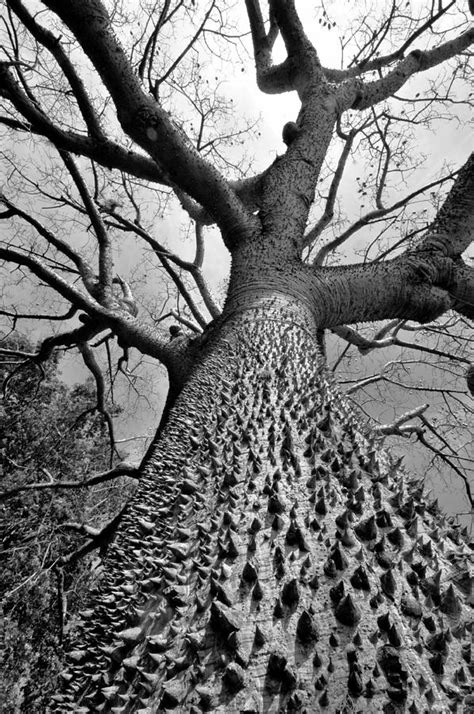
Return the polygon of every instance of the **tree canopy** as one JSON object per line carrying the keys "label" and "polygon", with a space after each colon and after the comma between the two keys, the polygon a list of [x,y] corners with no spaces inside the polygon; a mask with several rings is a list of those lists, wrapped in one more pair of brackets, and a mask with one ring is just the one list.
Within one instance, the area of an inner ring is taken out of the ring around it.
{"label": "tree canopy", "polygon": [[[57,0],[6,0],[0,66],[0,123],[5,181],[0,219],[6,230],[0,248],[5,279],[2,314],[8,323],[43,324],[38,350],[2,348],[0,353],[38,368],[59,351],[75,349],[94,379],[97,411],[110,439],[109,471],[96,478],[138,474],[127,464],[113,468],[115,438],[109,396],[119,374],[134,388],[136,354],[166,367],[169,391],[158,432],[142,463],[139,487],[114,524],[118,533],[96,596],[101,606],[79,626],[96,668],[108,667],[101,687],[79,648],[57,706],[84,696],[106,708],[109,701],[145,699],[147,708],[185,706],[178,639],[167,645],[175,658],[164,675],[175,684],[167,689],[158,675],[136,664],[153,653],[155,620],[166,628],[190,601],[188,588],[202,591],[191,605],[201,627],[227,636],[236,661],[224,662],[222,712],[245,682],[262,676],[242,650],[233,609],[240,565],[244,582],[256,582],[259,564],[273,562],[276,603],[265,619],[284,619],[293,607],[297,640],[316,640],[312,611],[300,602],[300,588],[326,593],[339,625],[353,627],[383,604],[398,616],[413,617],[394,596],[412,550],[402,553],[401,523],[423,559],[432,563],[434,547],[440,580],[453,559],[466,556],[455,534],[451,539],[460,553],[423,543],[417,518],[435,543],[438,522],[413,485],[407,491],[377,452],[384,437],[408,438],[425,448],[429,465],[457,477],[471,506],[472,333],[474,272],[470,264],[474,200],[474,157],[465,141],[465,128],[471,120],[471,7],[466,2],[362,2],[349,10],[342,0],[308,5],[294,0],[199,1],[123,2]],[[457,593],[409,574],[402,584],[453,619],[461,617]],[[330,581],[351,564],[339,541],[348,549],[359,541],[362,555],[374,565],[372,579],[355,572],[349,580],[355,590],[377,588],[377,594],[356,605],[343,579],[333,588]],[[315,575],[306,577],[312,558],[292,580],[283,575],[296,567],[294,547],[308,553],[308,541],[330,553]],[[297,676],[276,654],[274,644],[265,648],[268,678],[296,688]],[[406,677],[388,673],[389,699],[407,699]],[[362,690],[360,666],[348,657],[349,690],[358,697]],[[399,635],[378,619],[383,647],[399,647]],[[358,426],[335,386],[333,375],[357,406]],[[260,509],[268,500],[266,520],[244,524],[249,508]],[[434,676],[445,673],[445,650],[428,661]],[[462,683],[457,644],[447,670]],[[261,98],[261,123],[251,115],[257,88]],[[388,530],[390,557],[384,555],[385,535],[374,545],[378,529]],[[311,497],[301,499],[297,483],[302,474]],[[292,507],[280,496],[282,472]],[[189,675],[193,687],[203,674],[199,667]],[[441,687],[427,703],[444,701]],[[322,707],[329,696],[320,677]],[[362,502],[374,515],[362,521]],[[258,650],[267,640],[253,632]],[[362,355],[373,357],[361,373]],[[119,668],[119,684],[108,686]],[[241,469],[249,483],[242,491]]]}

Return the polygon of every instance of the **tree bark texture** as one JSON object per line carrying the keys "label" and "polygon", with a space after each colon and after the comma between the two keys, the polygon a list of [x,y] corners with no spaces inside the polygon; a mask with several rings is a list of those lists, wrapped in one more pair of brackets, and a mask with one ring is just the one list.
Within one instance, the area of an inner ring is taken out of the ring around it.
{"label": "tree bark texture", "polygon": [[460,712],[468,687],[468,549],[458,529],[428,502],[419,481],[407,480],[370,438],[364,437],[356,418],[327,374],[317,341],[317,321],[305,303],[280,291],[267,292],[229,305],[226,320],[214,329],[191,376],[172,409],[165,429],[150,451],[140,485],[129,506],[106,562],[103,579],[80,623],[59,694],[54,697],[51,711],[62,712],[273,712]]}

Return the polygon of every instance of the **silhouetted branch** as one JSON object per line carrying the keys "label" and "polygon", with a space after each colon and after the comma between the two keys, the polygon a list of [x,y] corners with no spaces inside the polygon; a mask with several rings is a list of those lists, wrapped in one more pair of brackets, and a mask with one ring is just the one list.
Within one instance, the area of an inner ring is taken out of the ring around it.
{"label": "silhouetted branch", "polygon": [[139,479],[139,469],[125,462],[123,462],[115,467],[107,471],[96,474],[89,478],[82,481],[57,481],[51,480],[45,483],[41,482],[19,486],[0,493],[0,500],[5,500],[22,492],[29,491],[50,490],[54,491],[64,489],[75,489],[86,488],[118,478],[122,476],[126,476],[135,479]]}

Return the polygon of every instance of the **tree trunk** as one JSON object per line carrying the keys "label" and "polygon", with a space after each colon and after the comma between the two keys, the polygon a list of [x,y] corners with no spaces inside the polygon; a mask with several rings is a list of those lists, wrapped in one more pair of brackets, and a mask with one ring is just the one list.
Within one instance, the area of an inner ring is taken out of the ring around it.
{"label": "tree trunk", "polygon": [[170,413],[168,424],[150,452],[143,476],[108,556],[100,588],[82,619],[63,679],[65,685],[52,704],[53,711],[160,712],[316,712],[457,712],[467,688],[466,582],[468,550],[457,529],[424,500],[419,482],[408,481],[371,439],[364,438],[355,417],[326,372],[317,342],[317,324],[301,303],[278,292],[228,307],[226,320],[210,334],[201,359]]}

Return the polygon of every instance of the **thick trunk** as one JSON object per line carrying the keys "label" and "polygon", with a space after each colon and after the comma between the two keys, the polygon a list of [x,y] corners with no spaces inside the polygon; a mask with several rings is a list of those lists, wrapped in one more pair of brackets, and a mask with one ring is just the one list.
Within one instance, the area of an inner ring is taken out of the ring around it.
{"label": "thick trunk", "polygon": [[62,691],[53,704],[53,711],[175,712],[381,711],[455,712],[467,688],[465,610],[463,585],[468,551],[457,531],[427,505],[417,484],[392,471],[385,456],[359,433],[357,422],[324,371],[311,318],[280,298],[234,313],[207,344],[207,352],[175,404],[166,428],[152,450],[139,488],[127,512],[109,556],[100,590],[82,619]]}

